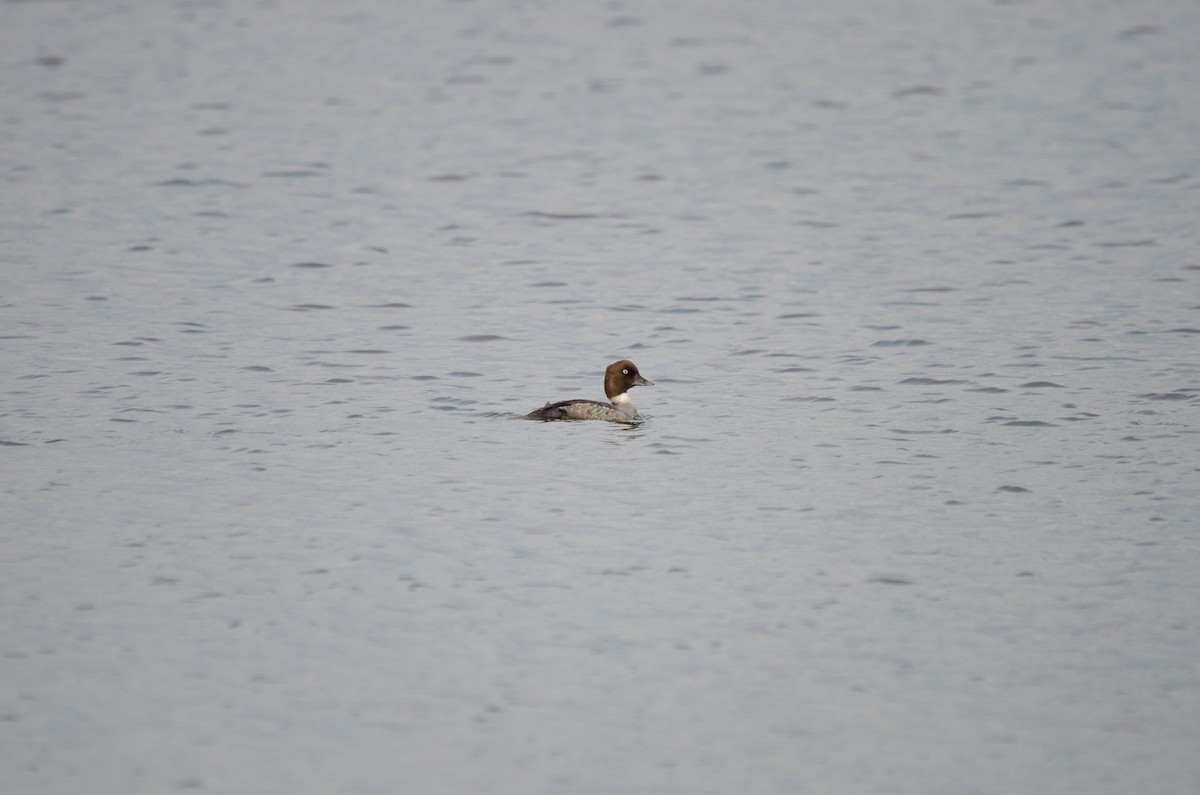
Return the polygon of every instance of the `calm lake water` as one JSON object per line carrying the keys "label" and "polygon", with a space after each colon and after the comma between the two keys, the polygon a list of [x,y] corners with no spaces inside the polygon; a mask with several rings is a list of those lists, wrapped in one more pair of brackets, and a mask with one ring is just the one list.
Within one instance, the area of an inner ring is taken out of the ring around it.
{"label": "calm lake water", "polygon": [[[819,793],[1179,793],[1200,791],[1200,5],[1186,0],[1134,2],[498,2],[44,2],[0,2],[0,510],[0,763],[7,793]],[[604,366],[628,356],[656,386],[635,389],[641,424],[513,422],[550,399],[601,398]]]}

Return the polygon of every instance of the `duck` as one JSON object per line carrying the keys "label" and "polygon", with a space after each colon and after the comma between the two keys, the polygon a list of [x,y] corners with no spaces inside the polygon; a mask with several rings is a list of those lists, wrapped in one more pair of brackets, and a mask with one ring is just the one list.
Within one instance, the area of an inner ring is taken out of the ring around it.
{"label": "duck", "polygon": [[639,414],[627,391],[636,386],[652,386],[653,382],[643,377],[634,363],[626,358],[610,364],[605,370],[604,387],[609,403],[585,399],[574,399],[551,403],[526,415],[522,419],[549,421],[554,420],[601,420],[613,422],[633,423]]}

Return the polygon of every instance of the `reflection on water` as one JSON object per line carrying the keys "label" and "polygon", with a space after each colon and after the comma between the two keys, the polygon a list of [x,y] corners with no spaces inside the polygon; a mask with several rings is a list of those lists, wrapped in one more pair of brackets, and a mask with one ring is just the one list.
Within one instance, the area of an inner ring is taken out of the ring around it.
{"label": "reflection on water", "polygon": [[[1021,3],[835,4],[803,11],[771,2],[529,7],[478,0],[405,9],[367,0],[343,7],[146,3],[90,9],[36,2],[5,4],[4,172],[0,449],[6,458],[5,692],[0,732],[13,791],[668,792],[1191,790],[1199,778],[1195,600],[1200,308],[1196,153],[1199,10],[1167,1],[1065,12]],[[603,364],[628,356],[655,376],[638,424],[509,422],[553,395],[594,395]]]}

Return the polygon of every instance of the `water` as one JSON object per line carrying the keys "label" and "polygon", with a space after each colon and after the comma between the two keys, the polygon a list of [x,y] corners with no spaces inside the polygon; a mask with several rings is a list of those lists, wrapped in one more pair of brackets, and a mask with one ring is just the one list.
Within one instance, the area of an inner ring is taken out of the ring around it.
{"label": "water", "polygon": [[[393,793],[1185,792],[1200,789],[1199,368],[1200,12],[1193,3],[787,3],[529,4],[474,2],[2,4],[0,398],[3,482],[0,766],[11,793],[211,791]],[[512,422],[550,399],[600,397],[603,366],[627,356],[657,385],[633,391],[643,424]]]}

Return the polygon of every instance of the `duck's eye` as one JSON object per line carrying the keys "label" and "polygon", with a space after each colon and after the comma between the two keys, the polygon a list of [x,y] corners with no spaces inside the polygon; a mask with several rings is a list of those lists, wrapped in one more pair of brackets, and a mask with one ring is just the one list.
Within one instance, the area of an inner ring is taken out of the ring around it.
{"label": "duck's eye", "polygon": [[622,370],[622,373],[627,375],[629,374],[629,370],[630,369],[626,368]]}

